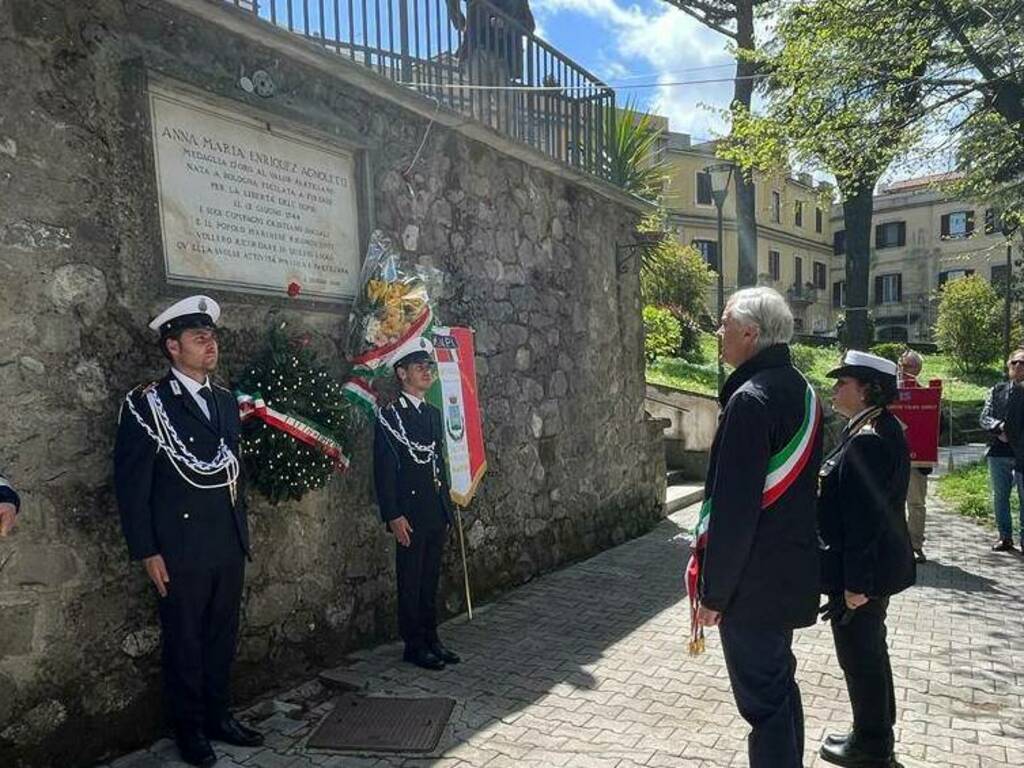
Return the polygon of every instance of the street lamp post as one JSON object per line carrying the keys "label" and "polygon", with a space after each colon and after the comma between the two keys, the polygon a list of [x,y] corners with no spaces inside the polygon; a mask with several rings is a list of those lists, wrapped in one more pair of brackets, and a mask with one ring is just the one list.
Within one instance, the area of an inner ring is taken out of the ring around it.
{"label": "street lamp post", "polygon": [[1012,273],[1012,244],[1011,237],[1015,228],[1010,223],[1007,216],[1001,216],[1000,229],[1006,241],[1006,268],[1004,306],[1004,326],[1003,330],[1004,342],[1004,361],[1009,359],[1010,351],[1011,305]]}
{"label": "street lamp post", "polygon": [[[719,163],[707,167],[703,170],[710,176],[712,197],[717,210],[717,256],[716,260],[718,317],[720,321],[724,308],[724,256],[723,233],[723,207],[728,193],[734,166],[729,163]],[[722,357],[721,340],[719,335],[718,340],[718,388],[721,392],[724,383],[724,370]]]}

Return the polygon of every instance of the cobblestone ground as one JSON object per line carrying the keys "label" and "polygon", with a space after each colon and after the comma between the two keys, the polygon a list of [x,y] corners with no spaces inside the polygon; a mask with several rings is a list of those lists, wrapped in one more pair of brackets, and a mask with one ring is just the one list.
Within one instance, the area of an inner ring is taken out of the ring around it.
{"label": "cobblestone ground", "polygon": [[[745,725],[735,711],[716,632],[710,634],[707,654],[693,659],[684,652],[688,618],[681,591],[680,577],[694,506],[672,516],[647,536],[528,584],[479,612],[472,622],[454,621],[442,628],[445,641],[464,656],[464,664],[431,674],[400,662],[400,646],[392,644],[358,654],[346,672],[363,682],[371,693],[451,696],[458,702],[437,752],[430,757],[346,756],[306,750],[304,740],[330,707],[331,691],[316,680],[243,713],[269,734],[266,747],[251,750],[216,747],[225,755],[218,766],[268,768],[423,766],[462,768],[517,766],[673,767],[746,765]],[[928,526],[930,562],[919,569],[919,585],[891,602],[889,628],[899,711],[897,750],[904,766],[1019,766],[1024,756],[1024,590],[1024,558],[988,552],[991,532],[945,512],[933,498]],[[799,631],[796,650],[807,723],[807,766],[822,766],[815,752],[825,733],[849,727],[849,706],[826,626]],[[176,765],[174,745],[166,740],[114,762],[115,768],[155,768]]]}

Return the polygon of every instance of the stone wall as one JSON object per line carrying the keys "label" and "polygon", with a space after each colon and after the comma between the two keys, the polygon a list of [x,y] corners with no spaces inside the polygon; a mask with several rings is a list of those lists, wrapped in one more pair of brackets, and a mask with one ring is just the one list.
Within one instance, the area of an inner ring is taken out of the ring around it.
{"label": "stone wall", "polygon": [[[145,324],[154,312],[191,291],[164,280],[145,89],[157,75],[366,148],[371,221],[405,245],[407,262],[434,265],[449,276],[437,307],[442,321],[476,328],[479,380],[490,469],[466,519],[471,575],[479,599],[649,530],[661,515],[664,475],[660,441],[643,419],[644,380],[637,276],[617,273],[614,243],[628,242],[640,209],[619,193],[566,171],[442,110],[408,175],[434,106],[295,39],[205,0],[0,0],[0,458],[0,466],[24,496],[17,535],[0,543],[0,766],[78,765],[149,739],[158,725],[158,635],[152,589],[125,553],[110,481],[115,418],[124,390],[162,374],[163,364]],[[395,635],[392,544],[377,519],[369,475],[369,434],[356,438],[353,470],[296,504],[250,503],[255,559],[248,571],[235,698],[244,699],[335,659],[354,647]],[[224,308],[222,378],[227,382],[259,349],[272,323],[307,332],[336,370],[345,309],[286,298],[213,291]],[[239,74],[263,68],[278,87],[274,98],[260,99],[237,88]],[[445,561],[444,606],[450,614],[463,609],[455,547]]]}

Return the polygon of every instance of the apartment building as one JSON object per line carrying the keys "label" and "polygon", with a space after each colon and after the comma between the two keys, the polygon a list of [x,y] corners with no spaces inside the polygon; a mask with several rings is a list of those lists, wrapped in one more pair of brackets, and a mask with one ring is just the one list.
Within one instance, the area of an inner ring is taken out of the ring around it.
{"label": "apartment building", "polygon": [[[881,188],[874,198],[874,206],[869,301],[878,340],[907,341],[931,341],[938,303],[937,291],[948,281],[976,274],[996,284],[1007,280],[1005,240],[999,231],[986,231],[986,207],[946,197],[937,186],[953,177],[947,173],[900,181]],[[842,312],[845,304],[845,238],[842,207],[837,205],[832,208],[833,254],[831,262],[831,304],[836,315]]]}
{"label": "apartment building", "polygon": [[[798,332],[824,334],[833,328],[830,288],[832,284],[833,244],[831,206],[819,207],[822,196],[831,203],[832,189],[828,184],[815,184],[809,174],[801,174],[794,178],[784,174],[773,175],[755,174],[757,241],[758,283],[776,288],[787,297],[793,309]],[[711,195],[711,180],[704,168],[717,162],[714,142],[694,143],[688,134],[671,132],[665,129],[660,147],[661,157],[666,163],[669,180],[663,198],[670,224],[680,241],[694,245],[714,269],[722,263],[726,295],[737,288],[738,246],[735,209],[736,193],[734,184],[724,204],[723,258],[719,259],[717,237],[717,211]],[[717,289],[713,287],[708,296],[708,307],[713,315],[717,312]]]}

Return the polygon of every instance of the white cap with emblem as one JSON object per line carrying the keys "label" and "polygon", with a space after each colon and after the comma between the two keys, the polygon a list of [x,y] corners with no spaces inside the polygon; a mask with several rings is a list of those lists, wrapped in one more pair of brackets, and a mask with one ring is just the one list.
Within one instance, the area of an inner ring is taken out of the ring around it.
{"label": "white cap with emblem", "polygon": [[220,315],[220,308],[217,302],[208,296],[200,295],[194,295],[181,300],[166,309],[149,323],[149,328],[165,336],[188,328],[207,327],[215,328]]}

